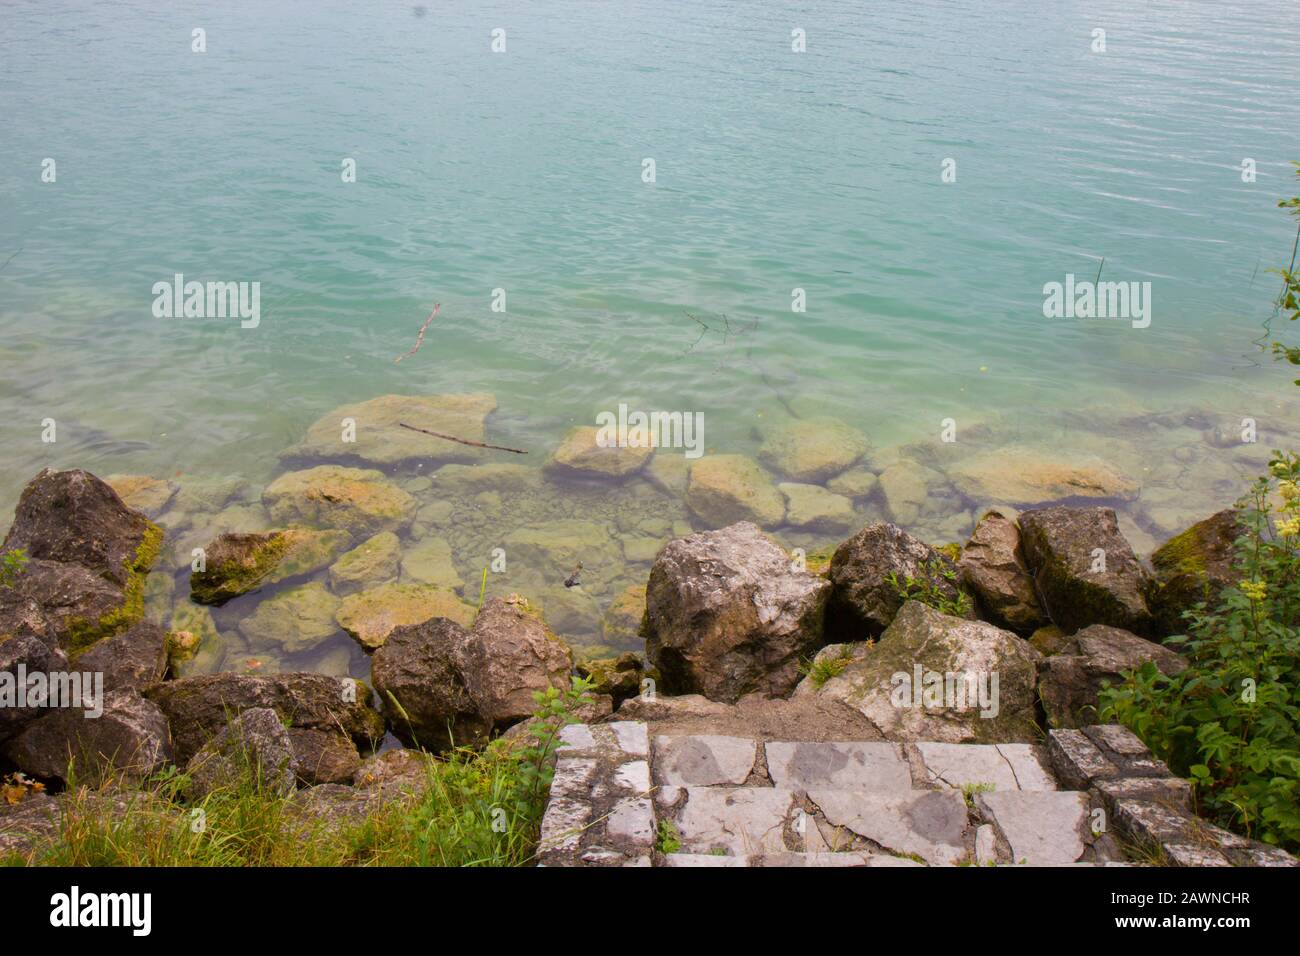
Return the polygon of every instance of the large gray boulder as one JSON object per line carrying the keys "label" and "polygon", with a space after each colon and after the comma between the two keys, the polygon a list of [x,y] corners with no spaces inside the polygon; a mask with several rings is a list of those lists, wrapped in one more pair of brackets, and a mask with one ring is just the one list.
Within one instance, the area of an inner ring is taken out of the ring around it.
{"label": "large gray boulder", "polygon": [[1236,509],[1226,509],[1199,522],[1167,541],[1150,556],[1155,575],[1147,586],[1146,597],[1160,634],[1182,633],[1187,629],[1182,615],[1200,603],[1213,604],[1225,587],[1240,579],[1233,565],[1236,559],[1235,540],[1247,532]]}
{"label": "large gray boulder", "polygon": [[148,571],[161,545],[162,532],[141,514],[128,508],[107,483],[80,469],[61,471],[44,469],[26,486],[20,498],[12,524],[0,551],[22,549],[31,558],[78,565],[124,589],[134,576]]}
{"label": "large gray boulder", "polygon": [[6,756],[24,772],[34,777],[67,781],[70,767],[81,783],[121,779],[138,782],[171,761],[173,754],[168,725],[159,708],[132,690],[105,691],[98,708],[64,706],[50,709],[42,716],[27,725],[5,745]]}
{"label": "large gray boulder", "polygon": [[129,689],[139,691],[162,680],[167,668],[167,631],[150,621],[140,621],[123,632],[103,639],[73,658],[72,664],[75,669],[82,672],[102,673],[105,690]]}
{"label": "large gray boulder", "polygon": [[472,635],[457,623],[445,618],[435,618],[418,624],[395,627],[372,657],[372,676],[392,732],[407,744],[431,751],[446,750],[453,746],[474,746],[482,744],[491,733],[491,722],[482,715],[465,682],[463,667]]}
{"label": "large gray boulder", "polygon": [[1024,559],[1019,530],[1014,519],[997,510],[991,510],[982,517],[964,548],[957,563],[962,582],[976,597],[987,619],[1005,628],[1027,635],[1047,623],[1047,618],[1039,604],[1032,577]]}
{"label": "large gray boulder", "polygon": [[114,583],[79,565],[35,559],[28,561],[23,570],[16,575],[10,587],[0,589],[0,635],[27,636],[35,637],[52,648],[70,649],[93,622],[111,620],[123,610],[125,600],[122,589]]}
{"label": "large gray boulder", "polygon": [[1146,635],[1152,631],[1154,623],[1143,595],[1148,585],[1148,575],[1120,531],[1115,513],[1112,508],[1059,506],[1025,511],[1019,519],[1026,562],[1034,575],[1037,590],[1052,621],[1068,634],[1093,624],[1105,624]]}
{"label": "large gray boulder", "polygon": [[67,658],[62,652],[31,635],[20,635],[0,639],[0,743],[45,713],[41,704],[31,699],[19,682],[31,687],[31,675],[46,675],[67,670]]}
{"label": "large gray boulder", "polygon": [[900,583],[909,578],[928,580],[943,598],[956,602],[961,593],[956,582],[956,568],[948,558],[893,523],[877,523],[866,527],[840,545],[833,554],[829,571],[832,588],[826,613],[826,637],[829,642],[848,643],[878,636],[889,625],[904,602],[904,595],[891,579],[892,574]]}
{"label": "large gray boulder", "polygon": [[799,681],[799,664],[823,643],[823,622],[829,586],[824,579],[795,568],[789,556],[752,523],[743,522],[715,531],[699,533],[669,542],[656,557],[648,582],[645,627],[647,658],[661,673],[661,690],[671,694],[701,694],[713,700],[732,702],[751,691],[786,697]]}
{"label": "large gray boulder", "polygon": [[155,701],[165,714],[172,730],[178,764],[186,762],[208,741],[225,727],[230,716],[250,709],[271,708],[291,727],[329,730],[345,734],[362,747],[369,749],[385,733],[382,717],[370,705],[370,690],[363,682],[318,674],[294,673],[260,676],[225,673],[168,680],[146,690],[146,696]]}
{"label": "large gray boulder", "polygon": [[1104,684],[1117,685],[1123,682],[1122,674],[1151,660],[1165,676],[1174,676],[1187,668],[1187,661],[1175,652],[1122,629],[1101,625],[1094,625],[1081,630],[1067,640],[1067,653],[1053,655],[1044,659],[1039,665],[1039,693],[1049,725],[1055,728],[1079,728],[1098,723],[1098,695]]}
{"label": "large gray boulder", "polygon": [[198,750],[185,767],[189,781],[187,796],[192,800],[198,800],[215,791],[249,786],[286,796],[294,790],[297,768],[289,735],[279,716],[271,708],[251,708],[231,718],[227,726]]}
{"label": "large gray boulder", "polygon": [[811,677],[800,688],[800,696],[811,694],[823,699],[841,701],[859,711],[886,739],[961,743],[972,742],[1034,742],[1040,736],[1036,723],[1036,671],[1041,655],[1017,635],[987,623],[946,615],[917,601],[906,602],[876,644],[858,644],[849,649],[843,669],[816,688]]}
{"label": "large gray boulder", "polygon": [[372,673],[393,733],[408,743],[432,750],[444,750],[454,746],[476,746],[531,715],[538,708],[533,694],[569,688],[573,666],[571,650],[542,623],[539,613],[520,596],[489,600],[480,613],[471,631],[444,617],[395,628],[372,659]]}

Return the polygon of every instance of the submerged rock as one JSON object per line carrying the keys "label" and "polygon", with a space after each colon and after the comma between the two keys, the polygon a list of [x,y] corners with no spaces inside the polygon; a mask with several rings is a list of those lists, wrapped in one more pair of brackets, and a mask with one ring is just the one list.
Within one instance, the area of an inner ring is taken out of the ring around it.
{"label": "submerged rock", "polygon": [[[402,427],[400,423],[455,436],[470,441],[487,442],[486,419],[497,407],[495,396],[488,394],[400,395],[389,394],[359,403],[341,406],[324,415],[308,429],[305,441],[281,454],[283,459],[358,460],[370,464],[389,466],[411,463],[452,462],[477,462],[486,456],[485,450],[441,439]],[[355,422],[355,441],[343,441],[346,419]]]}
{"label": "submerged rock", "polygon": [[1158,670],[1167,676],[1174,676],[1187,668],[1187,662],[1175,652],[1122,629],[1094,624],[1069,637],[1068,652],[1049,656],[1039,664],[1039,694],[1050,726],[1056,728],[1079,728],[1099,723],[1098,694],[1105,684],[1116,686],[1123,683],[1122,673],[1139,667],[1147,661],[1154,662]]}
{"label": "submerged rock", "polygon": [[931,488],[942,482],[942,476],[933,470],[913,460],[903,459],[887,467],[880,475],[879,483],[885,503],[893,520],[901,525],[915,526],[927,508],[931,494]]}
{"label": "submerged rock", "polygon": [[855,467],[849,469],[827,482],[827,488],[833,493],[855,499],[863,499],[871,496],[879,486],[879,479],[876,474],[864,467]]}
{"label": "submerged rock", "polygon": [[906,599],[901,586],[910,578],[926,581],[942,599],[956,603],[961,597],[955,566],[951,560],[894,524],[876,522],[839,545],[831,559],[829,574],[832,589],[827,609],[826,634],[828,642],[850,643],[878,636],[890,623]]}
{"label": "submerged rock", "polygon": [[615,647],[629,647],[640,646],[642,642],[640,630],[646,607],[646,585],[629,585],[614,598],[604,616],[602,624],[602,635],[606,644]]}
{"label": "submerged rock", "polygon": [[793,483],[781,483],[776,486],[785,498],[786,504],[785,524],[805,530],[835,533],[846,531],[858,522],[850,499],[833,493],[818,485]]}
{"label": "submerged rock", "polygon": [[957,563],[963,583],[977,596],[981,607],[995,624],[1027,635],[1048,622],[1039,604],[1032,576],[1024,559],[1019,530],[1014,518],[992,509],[983,516],[964,548]]}
{"label": "submerged rock", "polygon": [[691,466],[686,497],[687,506],[702,521],[714,527],[721,527],[740,522],[750,522],[761,527],[775,527],[782,523],[785,513],[784,499],[766,472],[753,460],[743,455],[725,454],[701,457]]}
{"label": "submerged rock", "polygon": [[1076,498],[1109,499],[1127,501],[1135,499],[1139,489],[1138,483],[1107,462],[1094,456],[1075,455],[1065,458],[1024,446],[1010,446],[974,454],[960,460],[948,469],[948,478],[964,496],[980,504],[1031,505]]}
{"label": "submerged rock", "polygon": [[432,477],[434,486],[439,493],[459,497],[468,497],[485,492],[495,492],[506,495],[518,495],[537,489],[542,481],[540,470],[529,466],[504,462],[485,462],[477,465],[449,464],[437,470]]}
{"label": "submerged rock", "polygon": [[427,537],[405,552],[401,559],[401,571],[403,579],[425,584],[435,585],[450,590],[458,590],[465,585],[454,565],[451,547],[444,539],[437,537]]}
{"label": "submerged rock", "polygon": [[1224,588],[1238,580],[1239,576],[1233,566],[1236,556],[1234,542],[1247,531],[1236,509],[1226,509],[1197,523],[1169,540],[1150,555],[1155,577],[1148,584],[1146,597],[1161,634],[1182,633],[1186,628],[1181,615],[1201,602],[1213,603]]}
{"label": "submerged rock", "polygon": [[323,465],[282,475],[263,491],[262,501],[274,521],[281,524],[303,524],[316,527],[344,529],[357,536],[367,536],[383,530],[398,530],[412,522],[417,504],[410,494],[386,479],[381,471]]}
{"label": "submerged rock", "polygon": [[191,598],[198,603],[219,605],[259,587],[310,574],[327,566],[337,558],[351,541],[346,531],[328,530],[289,529],[262,533],[223,533],[205,548],[205,570],[191,572]]}
{"label": "submerged rock", "polygon": [[599,444],[601,430],[593,426],[579,426],[570,430],[556,449],[548,466],[552,471],[582,477],[622,479],[640,471],[653,454],[655,450],[648,445],[644,447],[621,446],[615,445],[606,447]]}
{"label": "submerged rock", "polygon": [[139,475],[111,475],[103,479],[118,495],[127,507],[141,512],[151,518],[156,518],[164,509],[177,493],[178,486],[170,481]]}
{"label": "submerged rock", "polygon": [[172,654],[170,662],[174,673],[179,676],[214,673],[219,669],[224,653],[224,640],[217,628],[210,610],[206,607],[186,602],[175,606],[170,624],[173,634],[189,635],[175,642],[182,651]]}
{"label": "submerged rock", "polygon": [[842,701],[860,711],[886,739],[959,743],[974,742],[1036,742],[1040,734],[1035,721],[1038,652],[1016,635],[987,623],[946,615],[915,600],[905,603],[876,644],[855,649],[841,673],[826,680],[815,693],[818,698]]}
{"label": "submerged rock", "polygon": [[665,453],[654,456],[645,470],[645,476],[653,486],[673,499],[682,499],[686,493],[689,479],[690,461],[682,454]]}
{"label": "submerged rock", "polygon": [[1141,633],[1149,633],[1153,623],[1143,596],[1149,577],[1119,530],[1116,513],[1108,507],[1076,508],[1059,506],[1026,511],[1019,517],[1024,554],[1044,606],[1052,621],[1068,634],[1092,624],[1105,624]]}
{"label": "submerged rock", "polygon": [[337,633],[338,627],[334,615],[341,609],[339,599],[333,595],[319,582],[309,582],[280,592],[261,601],[253,613],[240,622],[239,629],[254,645],[279,644],[287,653],[295,653],[316,646]]}
{"label": "submerged rock", "polygon": [[370,749],[384,734],[382,717],[371,707],[369,687],[359,681],[316,674],[296,673],[261,676],[224,673],[184,678],[163,682],[148,689],[144,695],[158,704],[171,726],[177,763],[186,763],[201,746],[225,727],[229,716],[255,708],[270,707],[288,727],[319,729],[346,734],[360,747]]}
{"label": "submerged rock", "polygon": [[372,536],[356,547],[342,555],[329,569],[330,588],[337,594],[346,595],[368,588],[396,581],[401,561],[401,549],[399,537],[391,531],[383,531]]}
{"label": "submerged rock", "polygon": [[393,629],[400,626],[413,625],[437,617],[449,618],[466,627],[473,623],[475,609],[464,603],[451,591],[432,585],[410,584],[387,584],[349,596],[338,605],[335,617],[337,624],[366,649],[373,649],[382,645]]}
{"label": "submerged rock", "polygon": [[865,435],[845,422],[831,418],[815,418],[791,421],[762,429],[763,443],[758,453],[762,462],[794,482],[809,483],[823,483],[853,465],[870,447]]}
{"label": "submerged rock", "polygon": [[672,694],[700,693],[711,699],[732,702],[754,690],[777,696],[789,695],[799,680],[799,662],[820,647],[829,584],[823,579],[795,568],[789,556],[751,523],[739,523],[717,531],[698,533],[668,543],[654,564],[647,587],[646,650],[649,661],[660,670],[663,691]]}
{"label": "submerged rock", "polygon": [[569,577],[580,562],[584,565],[580,577],[584,585],[605,585],[616,578],[622,570],[623,558],[619,541],[605,524],[581,519],[564,519],[516,529],[507,535],[503,545],[513,568],[526,568],[541,576],[542,580],[554,585],[560,585]]}

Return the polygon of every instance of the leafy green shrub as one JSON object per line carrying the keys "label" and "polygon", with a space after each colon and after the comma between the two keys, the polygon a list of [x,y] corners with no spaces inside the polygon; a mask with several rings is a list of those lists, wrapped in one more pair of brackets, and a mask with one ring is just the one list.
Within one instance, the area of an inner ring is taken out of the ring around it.
{"label": "leafy green shrub", "polygon": [[[1272,270],[1283,277],[1283,286],[1277,301],[1278,311],[1289,312],[1288,320],[1295,321],[1300,318],[1300,272],[1296,271],[1297,254],[1300,249],[1300,225],[1298,225],[1296,238],[1288,268]],[[1293,365],[1300,365],[1300,347],[1291,346],[1275,341],[1270,344],[1275,357],[1284,359]],[[1300,196],[1278,201],[1278,207],[1290,210],[1293,215],[1300,219]],[[1295,163],[1297,176],[1300,176],[1300,163]],[[1296,379],[1295,384],[1300,386],[1300,379]]]}
{"label": "leafy green shrub", "polygon": [[1125,675],[1124,683],[1101,693],[1101,718],[1125,723],[1176,773],[1191,779],[1201,812],[1226,827],[1294,852],[1300,849],[1300,461],[1294,454],[1274,453],[1269,475],[1259,478],[1239,506],[1246,531],[1236,542],[1236,566],[1241,582],[1224,590],[1212,608],[1202,604],[1186,614],[1188,634],[1167,639],[1189,659],[1189,668],[1175,677],[1164,677],[1151,662]]}

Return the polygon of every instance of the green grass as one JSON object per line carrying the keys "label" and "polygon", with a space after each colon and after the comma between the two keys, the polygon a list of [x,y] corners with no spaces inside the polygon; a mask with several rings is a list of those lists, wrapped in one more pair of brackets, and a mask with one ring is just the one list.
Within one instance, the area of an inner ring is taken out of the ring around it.
{"label": "green grass", "polygon": [[842,674],[854,658],[852,650],[848,645],[844,645],[838,656],[815,659],[800,664],[799,670],[812,681],[813,686],[820,689],[827,681]]}
{"label": "green grass", "polygon": [[[540,694],[538,713],[525,740],[492,742],[484,751],[457,750],[428,759],[423,776],[406,787],[406,794],[375,801],[356,818],[328,818],[304,810],[299,798],[277,792],[258,776],[254,760],[236,760],[241,767],[229,783],[198,801],[187,801],[188,778],[172,767],[138,787],[79,787],[73,778],[61,802],[54,836],[24,854],[12,853],[0,859],[2,865],[101,866],[518,866],[533,864],[548,792],[559,728],[572,721],[571,711],[586,689],[577,681],[572,692]],[[127,805],[115,808],[114,795]]]}

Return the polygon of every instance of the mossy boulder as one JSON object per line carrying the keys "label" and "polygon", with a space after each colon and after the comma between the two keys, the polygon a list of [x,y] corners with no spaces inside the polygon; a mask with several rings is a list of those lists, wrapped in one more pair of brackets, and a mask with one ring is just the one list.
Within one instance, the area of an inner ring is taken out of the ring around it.
{"label": "mossy boulder", "polygon": [[1103,507],[1081,508],[1057,506],[1024,511],[1019,520],[1024,556],[1045,609],[1052,622],[1068,634],[1093,624],[1105,624],[1148,636],[1154,624],[1144,597],[1149,577],[1119,529],[1115,510]]}
{"label": "mossy boulder", "polygon": [[[281,458],[350,461],[383,466],[438,462],[476,462],[484,459],[488,453],[483,449],[441,439],[407,428],[403,424],[451,435],[468,441],[487,442],[486,418],[497,408],[496,398],[489,394],[402,395],[389,394],[358,403],[341,406],[325,414],[310,427],[303,442],[285,451]],[[345,441],[345,422],[350,419],[355,425],[354,441]]]}
{"label": "mossy boulder", "polygon": [[311,527],[344,529],[359,537],[385,530],[395,531],[411,523],[416,510],[416,501],[410,494],[388,480],[381,471],[323,465],[282,475],[263,491],[262,501],[273,521],[283,525],[303,525]]}
{"label": "mossy boulder", "polygon": [[611,602],[603,618],[602,628],[604,643],[610,646],[630,648],[640,646],[642,642],[640,634],[646,606],[646,585],[632,585],[625,587]]}
{"label": "mossy boulder", "polygon": [[475,609],[464,603],[450,590],[432,585],[399,583],[383,585],[348,596],[337,607],[335,621],[364,648],[372,650],[382,645],[394,628],[418,624],[436,617],[448,618],[465,627],[473,624]]}
{"label": "mossy boulder", "polygon": [[640,447],[601,444],[601,430],[593,426],[576,426],[569,431],[555,450],[547,466],[551,472],[586,478],[623,479],[640,471],[655,451],[648,445]]}
{"label": "mossy boulder", "polygon": [[338,629],[334,614],[340,609],[340,601],[319,582],[311,582],[283,590],[261,601],[253,613],[240,622],[239,629],[254,647],[278,644],[286,653],[295,653],[318,645],[336,633]]}
{"label": "mossy boulder", "polygon": [[806,483],[824,483],[852,465],[871,447],[864,433],[833,417],[794,420],[761,429],[762,442],[758,459],[793,482]]}
{"label": "mossy boulder", "polygon": [[372,536],[353,549],[343,554],[329,569],[330,588],[337,594],[346,595],[371,587],[393,582],[397,579],[401,560],[401,545],[398,536],[390,531],[383,531]]}
{"label": "mossy boulder", "polygon": [[641,693],[643,679],[658,681],[658,671],[648,667],[641,656],[632,652],[626,652],[616,657],[578,660],[574,667],[578,674],[592,683],[591,693],[610,696],[615,709],[624,701]]}
{"label": "mossy boulder", "polygon": [[919,602],[908,601],[873,646],[853,645],[844,657],[851,658],[838,675],[830,676],[815,693],[818,698],[844,702],[861,712],[887,740],[961,743],[1037,742],[1041,733],[1036,723],[1038,652],[1016,634],[982,622],[946,615]]}
{"label": "mossy boulder", "polygon": [[736,454],[704,456],[692,463],[686,497],[687,506],[702,521],[715,528],[746,521],[767,528],[779,526],[785,518],[785,500],[768,475],[757,462],[747,456]]}
{"label": "mossy boulder", "polygon": [[198,603],[218,605],[260,587],[311,574],[329,565],[344,551],[351,539],[347,532],[336,530],[290,529],[263,533],[229,533],[221,535],[204,549],[204,570],[191,572],[191,598]]}
{"label": "mossy boulder", "polygon": [[1233,543],[1247,531],[1236,509],[1226,509],[1197,523],[1169,540],[1154,552],[1150,559],[1155,572],[1146,589],[1147,600],[1161,634],[1181,633],[1186,629],[1182,614],[1203,602],[1212,604],[1224,588],[1240,579],[1233,566],[1236,555]]}

